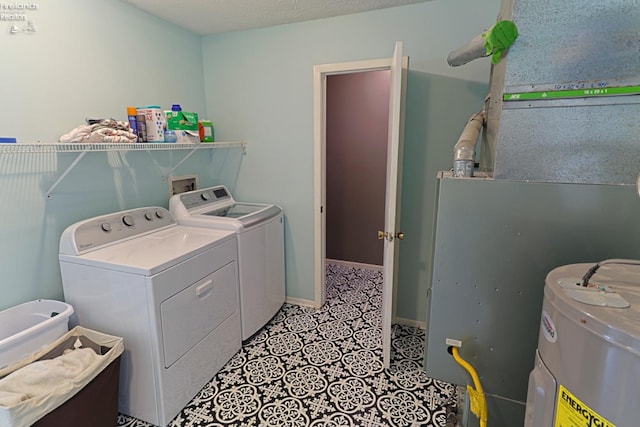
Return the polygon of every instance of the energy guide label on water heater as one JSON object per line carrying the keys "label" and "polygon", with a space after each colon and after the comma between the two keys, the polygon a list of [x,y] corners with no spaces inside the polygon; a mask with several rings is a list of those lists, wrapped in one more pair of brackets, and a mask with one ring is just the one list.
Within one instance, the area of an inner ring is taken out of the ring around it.
{"label": "energy guide label on water heater", "polygon": [[586,405],[561,384],[558,392],[556,416],[554,427],[616,427],[614,424],[604,418],[591,408]]}

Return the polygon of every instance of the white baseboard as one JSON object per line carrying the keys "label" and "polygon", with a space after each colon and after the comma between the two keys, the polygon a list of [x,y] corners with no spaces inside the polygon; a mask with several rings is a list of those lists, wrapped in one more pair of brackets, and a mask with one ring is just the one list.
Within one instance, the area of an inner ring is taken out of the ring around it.
{"label": "white baseboard", "polygon": [[382,271],[384,266],[378,265],[367,264],[348,261],[330,259],[326,259],[326,264],[331,264],[338,265],[355,268]]}
{"label": "white baseboard", "polygon": [[426,331],[426,322],[409,319],[398,317],[394,318],[394,319],[393,323],[415,327]]}
{"label": "white baseboard", "polygon": [[312,300],[302,299],[290,297],[286,297],[285,302],[285,303],[295,305],[313,308],[315,307],[315,302]]}
{"label": "white baseboard", "polygon": [[[394,318],[392,323],[397,324],[405,325],[415,327],[426,331],[426,322],[410,319],[399,317]],[[303,299],[291,297],[286,297],[285,303],[295,305],[312,308],[315,308],[315,302],[312,300]]]}

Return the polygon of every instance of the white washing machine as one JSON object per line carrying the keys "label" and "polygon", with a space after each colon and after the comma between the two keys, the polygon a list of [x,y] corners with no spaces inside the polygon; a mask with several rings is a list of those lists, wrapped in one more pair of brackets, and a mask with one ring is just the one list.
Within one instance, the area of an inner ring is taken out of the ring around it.
{"label": "white washing machine", "polygon": [[174,195],[170,200],[170,210],[180,224],[212,229],[231,230],[236,231],[238,238],[238,248],[240,287],[240,300],[242,324],[242,340],[248,339],[271,319],[285,302],[285,276],[283,211],[279,206],[271,204],[243,203],[236,202],[226,188],[222,185]]}
{"label": "white washing machine", "polygon": [[156,425],[165,426],[242,346],[238,289],[237,256],[237,240],[234,232],[225,230],[205,230],[179,225],[169,211],[160,207],[147,207],[109,214],[85,220],[69,226],[61,235],[59,256],[65,300],[74,306],[77,317],[74,322],[83,326],[124,338],[125,349],[121,362],[119,408],[121,412]]}
{"label": "white washing machine", "polygon": [[538,346],[534,368],[530,375],[525,420],[525,427],[625,427],[638,425],[640,386],[640,267],[615,263],[600,266],[588,282],[588,287],[583,286],[583,277],[594,264],[575,264],[556,268],[547,275],[545,287]]}

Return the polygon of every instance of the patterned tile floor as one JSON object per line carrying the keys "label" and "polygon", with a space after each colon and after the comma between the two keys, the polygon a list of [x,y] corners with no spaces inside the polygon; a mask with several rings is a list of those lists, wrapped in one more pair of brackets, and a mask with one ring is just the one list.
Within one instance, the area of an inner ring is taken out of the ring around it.
{"label": "patterned tile floor", "polygon": [[[380,272],[334,265],[327,265],[327,302],[321,310],[286,304],[264,328],[246,342],[242,348],[170,423],[171,427],[186,426],[335,427],[350,426],[377,427],[400,426],[446,426],[446,405],[456,402],[456,390],[454,386],[427,377],[421,367],[424,350],[424,331],[413,327],[394,325],[392,341],[392,363],[388,370],[383,369],[381,343],[381,290],[382,276]],[[118,419],[118,426],[145,427],[150,424],[121,414]]]}

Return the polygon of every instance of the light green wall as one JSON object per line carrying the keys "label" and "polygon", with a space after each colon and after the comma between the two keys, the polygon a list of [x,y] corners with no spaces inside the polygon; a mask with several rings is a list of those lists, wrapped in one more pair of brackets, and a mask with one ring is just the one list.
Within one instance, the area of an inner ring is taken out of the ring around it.
{"label": "light green wall", "polygon": [[[0,47],[6,60],[0,70],[0,98],[4,104],[0,118],[0,136],[16,136],[20,142],[55,142],[60,135],[83,123],[86,117],[110,117],[125,120],[126,105],[179,104],[214,120],[217,140],[247,140],[250,148],[244,157],[236,153],[198,154],[177,169],[173,174],[198,173],[202,187],[222,182],[232,187],[240,200],[278,202],[287,213],[287,294],[293,298],[313,299],[312,179],[313,175],[313,65],[348,61],[390,57],[396,40],[402,40],[410,60],[407,102],[402,224],[407,237],[402,246],[399,298],[399,316],[424,321],[426,310],[426,282],[430,267],[435,177],[437,171],[450,168],[452,148],[469,115],[481,108],[486,91],[490,67],[486,58],[454,69],[445,64],[447,54],[495,23],[501,1],[436,0],[409,6],[263,29],[222,34],[201,38],[116,0],[49,0],[29,15],[38,30],[32,35],[0,33]],[[73,159],[75,155],[0,155],[0,195],[4,203],[0,268],[4,278],[0,284],[1,308],[36,298],[63,297],[57,263],[57,242],[63,227],[77,220],[107,212],[153,204],[167,206],[168,185],[161,177],[180,160],[180,153],[132,153],[125,155],[91,154],[68,176],[50,200],[44,193]]]}
{"label": "light green wall", "polygon": [[112,118],[126,120],[126,106],[159,105],[168,108],[174,103],[181,103],[187,111],[205,112],[200,37],[140,11],[120,1],[108,0],[48,0],[36,2],[38,10],[26,12],[27,19],[33,20],[37,30],[32,34],[9,34],[9,22],[0,20],[0,49],[3,59],[0,71],[0,99],[2,103],[0,118],[0,136],[17,137],[19,142],[31,143],[39,140],[44,143],[57,142],[59,136],[84,123],[85,118]]}
{"label": "light green wall", "polygon": [[[200,37],[143,13],[118,0],[48,0],[37,2],[38,10],[26,14],[36,25],[37,33],[9,35],[9,23],[0,20],[0,48],[3,60],[0,69],[0,136],[15,136],[22,142],[55,143],[60,135],[83,123],[86,117],[111,117],[125,121],[127,105],[159,104],[167,107],[176,102],[196,111],[205,111]],[[0,309],[38,298],[63,299],[58,262],[58,241],[63,229],[71,223],[91,216],[141,206],[158,205],[168,207],[169,184],[162,178],[186,155],[186,151],[153,153],[141,152],[124,153],[90,153],[68,175],[47,199],[46,192],[78,154],[0,154],[0,199],[2,203],[0,230]],[[197,153],[175,171],[175,175],[197,172],[202,186],[222,182],[232,186],[242,157],[238,150],[222,150],[213,156],[207,152]]]}
{"label": "light green wall", "polygon": [[447,54],[495,23],[500,6],[500,0],[465,1],[459,0],[437,0],[414,5],[262,29],[214,35],[203,38],[203,59],[207,110],[216,127],[217,136],[223,139],[246,139],[250,144],[238,177],[237,196],[246,200],[273,201],[283,205],[287,217],[286,236],[287,258],[287,296],[313,300],[313,65],[390,57],[396,41],[404,41],[404,53],[410,57],[406,117],[404,186],[402,212],[403,230],[407,236],[401,247],[398,316],[423,321],[426,315],[426,291],[430,268],[435,179],[436,171],[450,168],[453,146],[470,115],[481,109],[487,91],[490,65],[486,58],[452,69],[446,63]]}
{"label": "light green wall", "polygon": [[403,177],[402,226],[406,236],[401,245],[398,298],[398,316],[414,320],[425,321],[427,310],[427,290],[431,276],[436,202],[437,171],[448,170],[452,168],[453,147],[466,123],[471,116],[482,108],[482,102],[488,90],[488,85],[483,83],[457,80],[448,77],[416,72],[410,72],[409,83],[413,89],[408,93]]}

